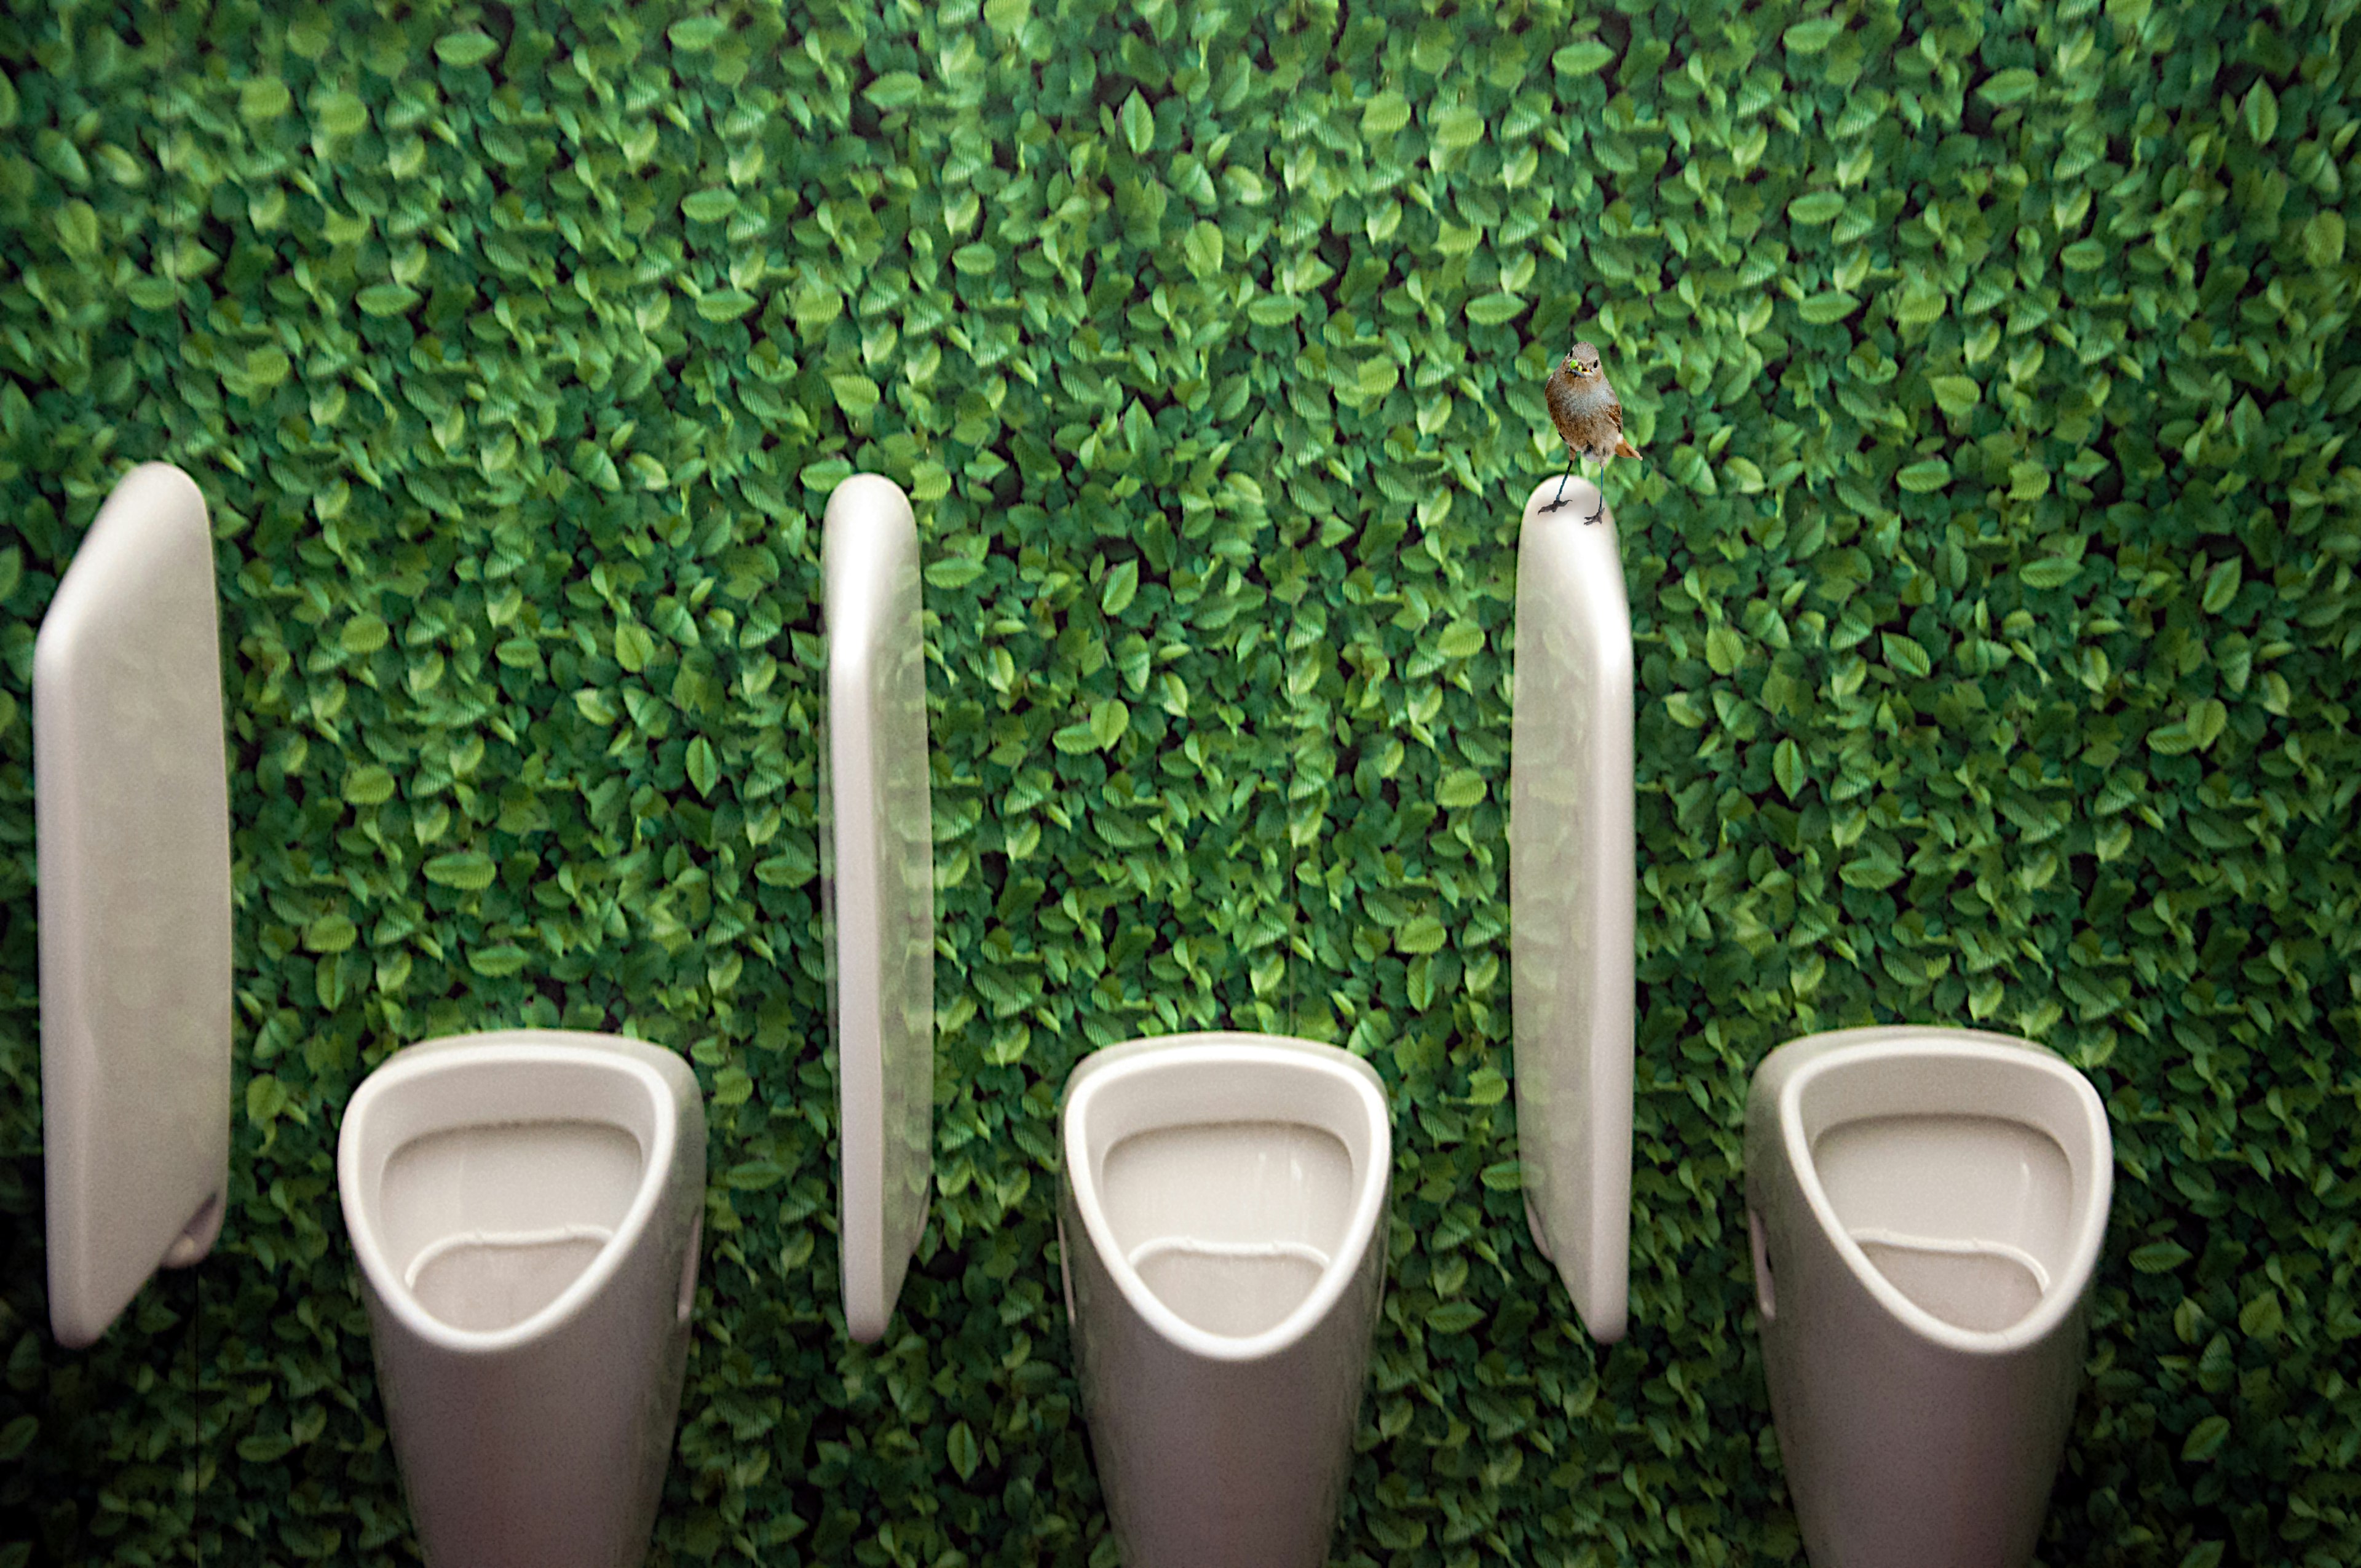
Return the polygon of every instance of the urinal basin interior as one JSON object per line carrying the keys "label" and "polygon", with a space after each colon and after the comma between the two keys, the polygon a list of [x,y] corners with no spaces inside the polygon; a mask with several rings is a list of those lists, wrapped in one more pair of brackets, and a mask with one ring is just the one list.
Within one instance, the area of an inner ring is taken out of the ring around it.
{"label": "urinal basin interior", "polygon": [[455,1332],[466,1341],[539,1330],[525,1325],[589,1297],[649,1224],[677,1134],[670,1088],[657,1070],[622,1052],[605,1047],[535,1043],[414,1046],[367,1080],[348,1108],[338,1157],[355,1247],[378,1292],[432,1333]]}
{"label": "urinal basin interior", "polygon": [[421,1136],[395,1151],[387,1164],[380,1199],[387,1260],[423,1310],[454,1329],[493,1332],[522,1321],[555,1300],[614,1237],[640,1185],[644,1162],[640,1142],[623,1127],[589,1121],[466,1126]]}
{"label": "urinal basin interior", "polygon": [[1832,1223],[1901,1296],[1945,1324],[1974,1333],[2000,1333],[2024,1321],[2060,1291],[2080,1290],[2105,1220],[2104,1116],[2089,1087],[2061,1061],[2040,1053],[1985,1049],[1970,1055],[1827,1059],[1797,1076],[1794,1124],[1809,1151],[1808,1169]]}
{"label": "urinal basin interior", "polygon": [[1232,1122],[1155,1128],[1128,1136],[1108,1149],[1102,1170],[1103,1201],[1119,1250],[1149,1290],[1185,1321],[1208,1332],[1238,1337],[1258,1334],[1278,1325],[1307,1299],[1345,1244],[1354,1194],[1353,1161],[1342,1140],[1322,1128],[1285,1122]]}
{"label": "urinal basin interior", "polygon": [[1390,1124],[1382,1085],[1368,1065],[1336,1048],[1265,1036],[1211,1033],[1132,1042],[1097,1051],[1068,1080],[1063,1132],[1071,1191],[1090,1245],[1137,1309],[1167,1336],[1215,1358],[1252,1358],[1290,1343],[1327,1312],[1376,1244],[1390,1171]]}
{"label": "urinal basin interior", "polygon": [[1915,1303],[1944,1321],[1977,1332],[2004,1330],[2029,1314],[2065,1270],[2071,1236],[2071,1173],[2062,1149],[2044,1133],[1995,1116],[1938,1115],[1867,1117],[1831,1127],[1815,1143],[1814,1160],[1823,1186],[1847,1233],[1884,1277]]}

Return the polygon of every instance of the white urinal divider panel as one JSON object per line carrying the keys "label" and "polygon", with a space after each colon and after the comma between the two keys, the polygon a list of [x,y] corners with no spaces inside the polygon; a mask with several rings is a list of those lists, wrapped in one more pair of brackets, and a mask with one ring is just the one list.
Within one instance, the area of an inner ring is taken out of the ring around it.
{"label": "white urinal divider panel", "polygon": [[77,1347],[98,1339],[159,1266],[186,1266],[204,1256],[219,1232],[226,1185],[231,1109],[232,953],[229,822],[215,587],[207,506],[189,476],[165,464],[135,466],[108,497],[59,587],[37,640],[33,685],[44,1135],[50,1312],[58,1341]]}
{"label": "white urinal divider panel", "polygon": [[838,485],[826,510],[822,553],[828,663],[820,838],[840,1090],[840,1207],[843,1302],[849,1332],[859,1341],[882,1338],[923,1227],[930,1182],[933,1077],[933,886],[919,551],[911,504],[892,480],[864,473]]}
{"label": "white urinal divider panel", "polygon": [[1520,1156],[1529,1223],[1539,1248],[1554,1261],[1589,1333],[1600,1343],[1620,1340],[1627,1331],[1634,1033],[1635,858],[1632,643],[1623,571],[1613,517],[1584,522],[1601,503],[1596,488],[1579,478],[1565,486],[1565,505],[1544,511],[1560,483],[1554,477],[1534,489],[1524,509],[1519,544],[1510,825],[1514,1066]]}

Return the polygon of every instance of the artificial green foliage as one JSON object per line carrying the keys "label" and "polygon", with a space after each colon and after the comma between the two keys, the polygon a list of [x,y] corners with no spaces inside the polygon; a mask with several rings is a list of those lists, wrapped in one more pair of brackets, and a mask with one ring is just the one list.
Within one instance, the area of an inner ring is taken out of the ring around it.
{"label": "artificial green foliage", "polygon": [[[2082,1397],[2042,1561],[2160,1568],[2361,1561],[2361,984],[2354,425],[2360,42],[2352,0],[1969,5],[1238,4],[904,0],[887,5],[11,4],[0,20],[0,1564],[412,1559],[333,1180],[339,1108],[371,1065],[427,1034],[524,1022],[632,1031],[688,1053],[708,1094],[712,1179],[695,1349],[656,1563],[1109,1564],[1057,1291],[1056,1092],[1084,1050],[1130,1035],[1231,1024],[1348,1043],[1390,1086],[1398,1146],[1389,1290],[1335,1560],[1356,1565],[1798,1563],[1763,1392],[1741,1215],[1738,1123],[1752,1066],[1795,1033],[1874,1019],[1981,1021],[2059,1047],[2106,1095],[2120,1163]],[[95,1351],[59,1352],[42,1302],[28,676],[33,628],[112,479],[151,456],[186,465],[213,500],[231,679],[240,1048],[232,1213],[212,1260],[157,1284]],[[1538,387],[1575,330],[1602,345],[1645,459],[1612,479],[1639,641],[1641,1022],[1631,1339],[1594,1347],[1524,1233],[1512,1135],[1504,824],[1515,518],[1557,458]],[[814,845],[817,518],[832,484],[869,467],[910,489],[927,541],[939,897],[938,1200],[892,1333],[873,1350],[841,1333]]]}

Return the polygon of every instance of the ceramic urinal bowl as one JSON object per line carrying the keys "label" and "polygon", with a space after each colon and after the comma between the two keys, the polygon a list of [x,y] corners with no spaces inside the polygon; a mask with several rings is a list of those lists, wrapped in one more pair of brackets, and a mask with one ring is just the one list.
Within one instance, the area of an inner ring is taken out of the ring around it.
{"label": "ceramic urinal bowl", "polygon": [[435,1568],[633,1568],[644,1560],[668,1460],[685,1367],[701,1227],[706,1143],[701,1097],[686,1061],[647,1042],[577,1033],[514,1029],[412,1045],[387,1059],[355,1092],[342,1122],[337,1162],[343,1210],[361,1270],[386,1417],[423,1553]]}
{"label": "ceramic urinal bowl", "polygon": [[1959,1029],[1892,1026],[1841,1031],[1795,1040],[1771,1054],[1755,1074],[1745,1122],[1748,1204],[1766,1371],[1777,1437],[1807,1555],[1816,1568],[2024,1568],[2033,1556],[2070,1421],[2083,1357],[2087,1293],[2101,1250],[2112,1185],[2112,1144],[2103,1105],[2087,1080],[2048,1050],[2006,1036]]}
{"label": "ceramic urinal bowl", "polygon": [[1131,1042],[1095,1052],[1076,1069],[1065,1088],[1060,1234],[1068,1304],[1092,1444],[1126,1568],[1321,1568],[1349,1469],[1371,1334],[1382,1290],[1390,1157],[1389,1115],[1378,1075],[1363,1061],[1335,1047],[1257,1035],[1218,1032]]}

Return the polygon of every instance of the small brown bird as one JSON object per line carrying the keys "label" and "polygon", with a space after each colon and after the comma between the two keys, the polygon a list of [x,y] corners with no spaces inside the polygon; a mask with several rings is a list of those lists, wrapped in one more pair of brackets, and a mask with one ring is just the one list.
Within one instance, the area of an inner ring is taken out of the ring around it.
{"label": "small brown bird", "polygon": [[[1602,479],[1606,465],[1618,455],[1638,459],[1642,455],[1623,435],[1623,411],[1619,399],[1604,376],[1598,348],[1587,341],[1576,341],[1545,385],[1545,397],[1554,425],[1569,450],[1569,465],[1554,499],[1542,510],[1554,510],[1563,504],[1563,488],[1579,459],[1587,455],[1600,462]],[[1598,508],[1584,522],[1596,523],[1603,512],[1603,492]]]}

